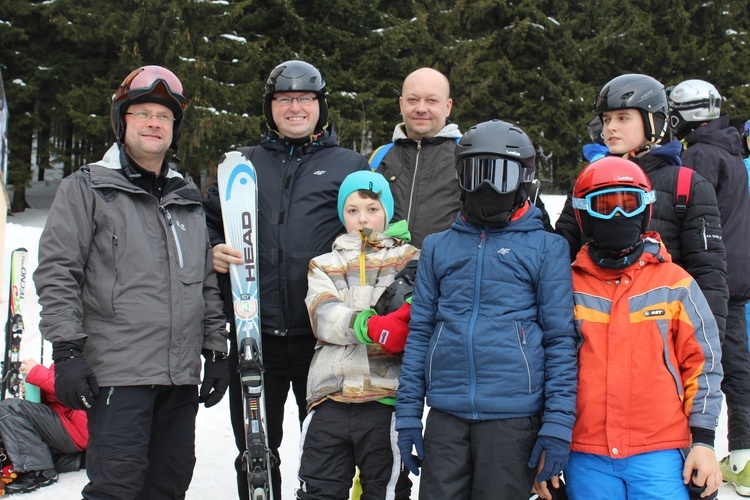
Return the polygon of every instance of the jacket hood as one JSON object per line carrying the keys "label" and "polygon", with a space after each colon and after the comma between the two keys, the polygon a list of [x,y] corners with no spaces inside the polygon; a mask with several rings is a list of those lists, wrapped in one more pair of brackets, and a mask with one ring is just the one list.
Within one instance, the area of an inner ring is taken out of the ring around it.
{"label": "jacket hood", "polygon": [[729,117],[725,116],[721,116],[698,127],[692,132],[686,136],[684,140],[688,146],[697,143],[703,143],[712,145],[723,149],[736,156],[742,156],[742,148],[741,137],[739,131],[729,125]]}
{"label": "jacket hood", "polygon": [[682,162],[680,157],[683,147],[681,141],[674,140],[662,145],[655,145],[641,157],[665,158],[671,165],[681,166]]}
{"label": "jacket hood", "polygon": [[[447,138],[456,139],[461,137],[462,135],[457,125],[453,123],[448,123],[433,137],[438,138]],[[409,139],[405,131],[405,123],[403,122],[395,126],[392,138],[392,142],[396,142],[398,140]]]}

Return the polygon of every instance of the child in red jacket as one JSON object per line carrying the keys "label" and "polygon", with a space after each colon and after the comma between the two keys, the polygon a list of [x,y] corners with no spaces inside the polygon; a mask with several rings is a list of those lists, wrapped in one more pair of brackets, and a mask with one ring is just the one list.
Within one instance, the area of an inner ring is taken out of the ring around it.
{"label": "child in red jacket", "polygon": [[0,402],[0,437],[2,445],[18,476],[14,481],[6,486],[6,493],[26,493],[57,482],[58,472],[78,470],[84,467],[84,452],[88,440],[87,419],[85,411],[71,409],[58,402],[54,394],[54,364],[48,369],[33,359],[27,359],[22,362],[20,371],[28,383],[40,387],[41,403],[15,398],[6,399]]}

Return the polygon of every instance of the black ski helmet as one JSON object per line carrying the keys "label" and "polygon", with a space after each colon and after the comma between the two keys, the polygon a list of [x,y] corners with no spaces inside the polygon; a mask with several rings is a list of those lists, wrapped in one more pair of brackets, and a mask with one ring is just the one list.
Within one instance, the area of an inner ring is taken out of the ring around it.
{"label": "black ski helmet", "polygon": [[599,93],[594,104],[593,112],[601,118],[604,112],[625,109],[637,109],[643,118],[645,135],[649,144],[657,144],[663,139],[667,130],[668,104],[666,92],[662,84],[650,76],[641,74],[627,74],[616,77],[606,84]]}
{"label": "black ski helmet", "polygon": [[396,275],[393,281],[380,296],[374,308],[377,314],[384,315],[397,310],[412,297],[415,283],[418,264],[418,260],[412,260]]}
{"label": "black ski helmet", "polygon": [[277,92],[312,92],[317,96],[319,105],[319,118],[314,131],[319,132],[326,128],[328,120],[328,111],[324,89],[326,84],[319,70],[307,62],[296,60],[291,60],[280,64],[272,70],[265,85],[264,96],[264,114],[268,128],[274,131],[279,131],[274,121],[271,109],[272,96]]}
{"label": "black ski helmet", "polygon": [[[535,149],[528,135],[518,126],[498,119],[494,119],[474,126],[465,132],[458,143],[455,150],[455,166],[458,171],[461,160],[468,157],[487,156],[495,156],[507,158],[522,164],[525,171],[522,178],[533,179],[535,171]],[[532,181],[520,183],[516,191],[515,202],[518,206],[528,198],[530,192]]]}
{"label": "black ski helmet", "polygon": [[150,102],[161,104],[172,110],[175,118],[171,146],[175,154],[178,148],[177,144],[181,131],[184,111],[188,105],[181,82],[175,74],[164,67],[152,65],[138,68],[129,74],[123,81],[112,97],[111,112],[111,120],[118,144],[122,144],[125,137],[125,124],[124,115],[131,104]]}

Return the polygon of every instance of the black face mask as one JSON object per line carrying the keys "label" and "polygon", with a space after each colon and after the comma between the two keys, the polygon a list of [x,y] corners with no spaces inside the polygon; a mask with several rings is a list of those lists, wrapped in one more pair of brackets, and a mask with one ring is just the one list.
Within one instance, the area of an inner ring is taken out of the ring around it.
{"label": "black face mask", "polygon": [[505,227],[509,222],[511,217],[519,205],[515,202],[516,192],[501,194],[489,185],[482,185],[475,192],[462,192],[462,203],[461,212],[465,219],[472,224],[478,226]]}
{"label": "black face mask", "polygon": [[590,217],[590,227],[592,238],[596,247],[600,249],[616,253],[623,253],[628,249],[640,241],[642,232],[643,218],[643,213],[633,217],[627,217],[617,216],[610,219],[599,219],[594,217]]}

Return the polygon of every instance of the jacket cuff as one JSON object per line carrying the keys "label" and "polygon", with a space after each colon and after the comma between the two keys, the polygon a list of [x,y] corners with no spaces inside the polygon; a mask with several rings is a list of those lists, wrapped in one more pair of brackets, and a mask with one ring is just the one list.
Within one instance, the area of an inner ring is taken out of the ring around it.
{"label": "jacket cuff", "polygon": [[374,345],[374,342],[369,338],[367,324],[368,320],[373,316],[377,314],[374,309],[368,309],[359,313],[356,318],[353,327],[354,332],[360,342],[365,345]]}
{"label": "jacket cuff", "polygon": [[416,417],[401,417],[396,419],[395,428],[396,430],[413,429],[422,429],[422,420]]}

